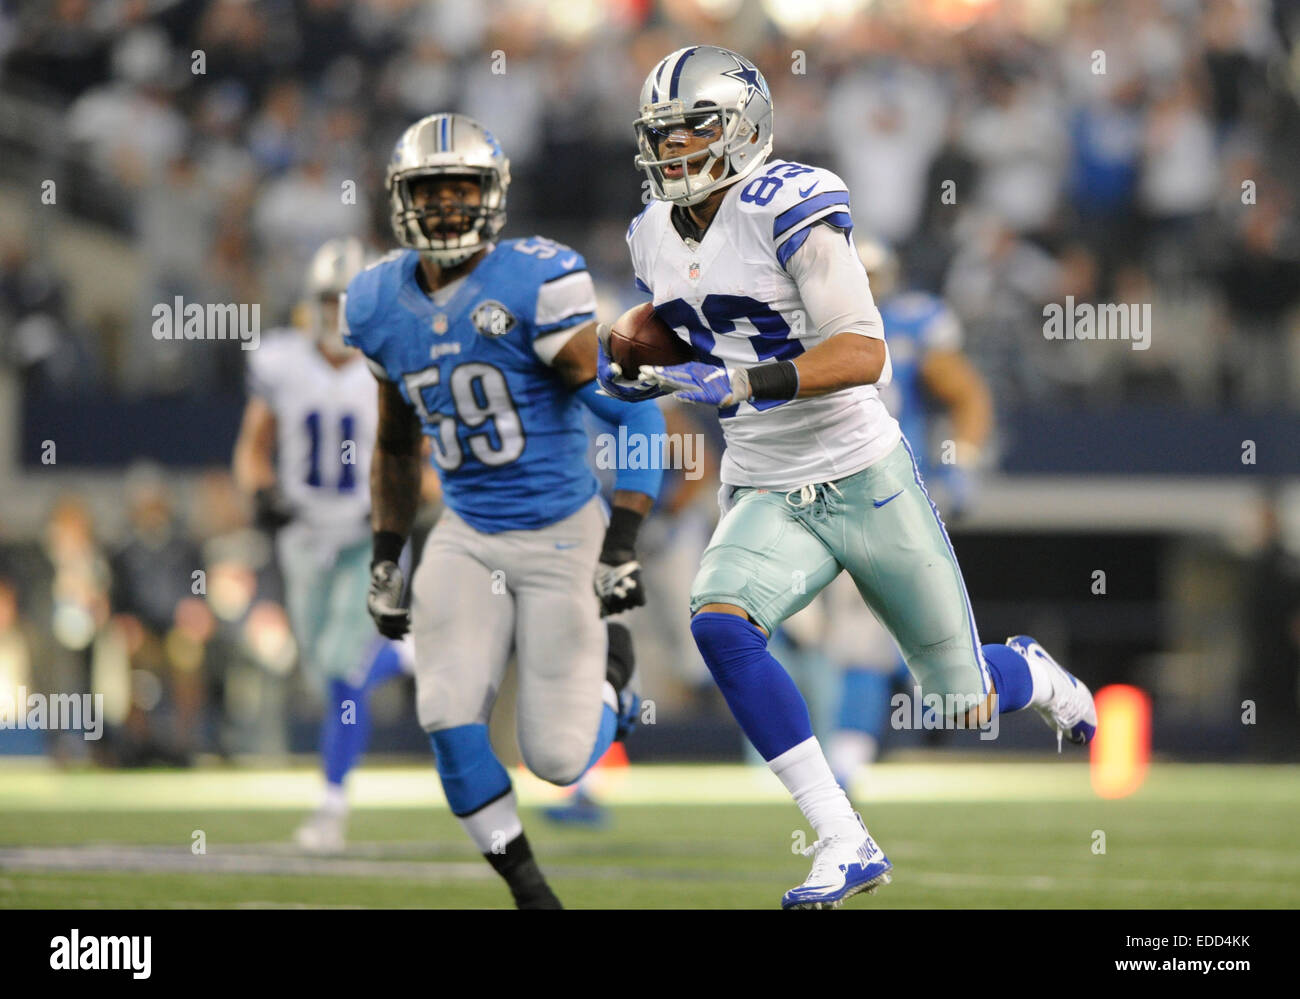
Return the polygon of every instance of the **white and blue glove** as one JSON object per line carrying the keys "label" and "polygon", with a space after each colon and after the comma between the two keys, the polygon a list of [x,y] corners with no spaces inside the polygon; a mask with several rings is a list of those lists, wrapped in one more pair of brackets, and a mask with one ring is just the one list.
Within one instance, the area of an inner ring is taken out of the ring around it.
{"label": "white and blue glove", "polygon": [[640,370],[641,380],[673,393],[673,397],[683,401],[727,407],[749,399],[751,394],[750,378],[746,369],[721,367],[702,362],[695,361],[671,366],[642,366]]}
{"label": "white and blue glove", "polygon": [[400,640],[410,628],[410,610],[400,605],[403,589],[403,575],[399,567],[392,561],[380,561],[372,565],[367,600],[367,609],[381,634],[392,640]]}
{"label": "white and blue glove", "polygon": [[658,397],[667,394],[664,390],[641,379],[636,380],[624,378],[621,366],[613,361],[609,353],[609,343],[611,328],[610,324],[599,324],[597,328],[598,351],[597,366],[597,380],[604,393],[614,398],[630,402],[634,402]]}

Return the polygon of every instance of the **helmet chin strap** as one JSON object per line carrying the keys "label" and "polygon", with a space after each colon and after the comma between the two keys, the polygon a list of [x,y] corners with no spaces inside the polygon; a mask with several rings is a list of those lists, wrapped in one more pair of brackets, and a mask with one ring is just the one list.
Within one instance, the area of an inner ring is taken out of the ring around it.
{"label": "helmet chin strap", "polygon": [[706,185],[707,189],[702,192],[691,192],[690,174],[684,169],[683,183],[686,190],[682,196],[668,199],[680,207],[691,207],[698,204],[717,191],[725,189],[751,174],[770,154],[771,146],[770,140],[765,148],[756,151],[754,158],[741,170],[737,170],[732,163],[732,158],[727,153],[727,147],[736,135],[728,136],[724,132],[723,136],[705,148],[711,158],[703,164],[697,176],[707,174],[719,160],[726,164],[726,171],[723,176]]}
{"label": "helmet chin strap", "polygon": [[[704,191],[690,193],[689,174],[685,182],[688,193],[677,199],[671,199],[673,203],[681,207],[692,207],[706,200],[709,196],[734,184],[741,176],[731,165],[729,159],[722,159],[726,166],[726,171],[722,177],[713,180],[707,185]],[[715,158],[707,162],[700,170],[700,174],[705,174],[719,160]]]}

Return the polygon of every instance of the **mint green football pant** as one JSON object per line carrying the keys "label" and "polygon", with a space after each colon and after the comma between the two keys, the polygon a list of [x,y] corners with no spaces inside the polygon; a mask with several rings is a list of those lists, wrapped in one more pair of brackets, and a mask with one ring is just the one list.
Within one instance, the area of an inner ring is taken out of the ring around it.
{"label": "mint green football pant", "polygon": [[782,621],[803,608],[843,570],[851,575],[863,600],[896,641],[923,693],[964,698],[963,703],[977,704],[992,688],[959,566],[944,527],[924,485],[905,437],[888,455],[862,471],[839,480],[782,492],[741,486],[732,493],[733,505],[718,525],[692,585],[691,613],[710,603],[738,605],[770,635]]}
{"label": "mint green football pant", "polygon": [[372,654],[380,640],[367,609],[371,540],[367,537],[336,551],[289,530],[282,531],[277,544],[285,584],[287,608],[302,663],[322,691],[335,679],[355,684],[362,682]]}

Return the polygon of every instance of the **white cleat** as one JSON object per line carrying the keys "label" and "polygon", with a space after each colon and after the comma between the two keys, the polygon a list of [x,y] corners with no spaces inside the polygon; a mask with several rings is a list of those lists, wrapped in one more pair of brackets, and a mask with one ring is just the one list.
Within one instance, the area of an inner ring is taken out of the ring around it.
{"label": "white cleat", "polygon": [[346,833],[347,812],[332,809],[320,808],[296,830],[294,837],[295,842],[300,849],[313,854],[335,854],[344,852]]}
{"label": "white cleat", "polygon": [[1047,704],[1036,708],[1048,725],[1056,731],[1059,753],[1063,735],[1068,736],[1071,742],[1080,745],[1090,742],[1096,731],[1097,719],[1093,697],[1088,687],[1058,663],[1031,637],[1022,635],[1008,638],[1005,644],[1015,649],[1028,659],[1032,658],[1047,666],[1052,678],[1052,694]]}
{"label": "white cleat", "polygon": [[844,900],[860,892],[874,893],[879,886],[890,883],[892,864],[867,832],[858,815],[860,835],[838,836],[816,842],[801,852],[806,856],[815,855],[811,872],[803,884],[786,892],[782,900],[782,909],[837,909]]}

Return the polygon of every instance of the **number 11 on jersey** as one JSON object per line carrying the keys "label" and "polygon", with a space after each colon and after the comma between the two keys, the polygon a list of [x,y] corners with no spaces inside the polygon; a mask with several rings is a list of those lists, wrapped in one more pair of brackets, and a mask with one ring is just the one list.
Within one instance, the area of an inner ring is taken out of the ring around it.
{"label": "number 11 on jersey", "polygon": [[[355,455],[356,448],[355,433],[355,416],[350,413],[343,413],[339,421],[340,472],[337,482],[332,486],[340,493],[354,492],[356,486]],[[313,488],[332,488],[329,484],[323,483],[321,474],[322,450],[321,415],[319,411],[313,410],[306,416],[305,423],[310,445],[306,483]]]}

